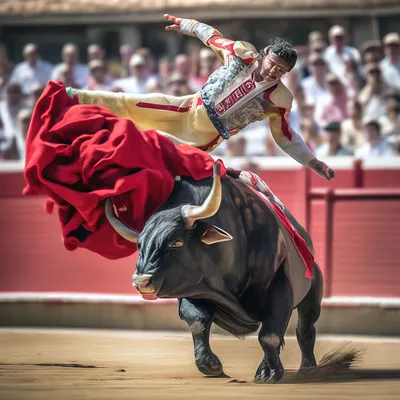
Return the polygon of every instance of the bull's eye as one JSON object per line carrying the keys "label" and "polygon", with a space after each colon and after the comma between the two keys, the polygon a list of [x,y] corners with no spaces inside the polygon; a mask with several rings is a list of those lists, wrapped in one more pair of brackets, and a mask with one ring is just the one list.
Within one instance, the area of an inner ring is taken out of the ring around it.
{"label": "bull's eye", "polygon": [[181,247],[185,244],[184,243],[182,240],[177,240],[174,242],[172,242],[168,244],[168,247],[172,248],[176,248]]}

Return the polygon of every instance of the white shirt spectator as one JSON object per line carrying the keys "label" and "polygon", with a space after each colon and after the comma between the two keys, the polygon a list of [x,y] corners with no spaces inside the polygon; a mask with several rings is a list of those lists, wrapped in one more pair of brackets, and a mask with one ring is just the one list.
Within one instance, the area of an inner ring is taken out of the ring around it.
{"label": "white shirt spectator", "polygon": [[[78,86],[78,88],[83,88],[87,86],[88,84],[89,70],[87,65],[83,64],[76,64],[72,66],[73,81],[74,80]],[[54,67],[54,68],[52,72],[51,77],[52,80],[56,80],[60,79],[60,74],[63,68],[64,64],[65,63],[61,63]]]}
{"label": "white shirt spectator", "polygon": [[145,94],[150,93],[149,87],[150,88],[158,84],[158,79],[154,76],[150,76],[140,80],[135,77],[131,77],[119,79],[114,81],[113,86],[112,84],[113,89],[120,89],[127,93],[138,94]]}
{"label": "white shirt spectator", "polygon": [[397,65],[393,65],[388,58],[384,58],[380,63],[380,66],[382,74],[384,80],[387,85],[398,90],[400,90],[400,56],[398,59]]}
{"label": "white shirt spectator", "polygon": [[51,78],[52,71],[53,69],[53,65],[43,60],[39,59],[36,63],[36,67],[33,67],[26,61],[20,63],[16,66],[11,75],[10,79],[10,83],[16,83],[20,85],[24,93],[27,94],[39,86],[45,86]]}
{"label": "white shirt spectator", "polygon": [[348,46],[344,46],[341,54],[338,54],[335,47],[331,45],[325,50],[324,57],[331,72],[335,73],[342,81],[343,83],[347,85],[347,83],[344,77],[345,73],[345,64],[344,60],[349,57],[352,58],[358,62],[360,62],[360,55],[359,51],[355,48]]}
{"label": "white shirt spectator", "polygon": [[305,103],[308,105],[314,106],[327,97],[329,93],[326,86],[320,86],[314,76],[310,76],[305,78],[301,81],[301,85],[305,96]]}
{"label": "white shirt spectator", "polygon": [[378,141],[376,145],[372,146],[370,142],[367,142],[355,151],[355,157],[359,157],[364,158],[362,157],[379,156],[387,156],[394,155],[396,154],[394,150],[390,144],[383,138]]}

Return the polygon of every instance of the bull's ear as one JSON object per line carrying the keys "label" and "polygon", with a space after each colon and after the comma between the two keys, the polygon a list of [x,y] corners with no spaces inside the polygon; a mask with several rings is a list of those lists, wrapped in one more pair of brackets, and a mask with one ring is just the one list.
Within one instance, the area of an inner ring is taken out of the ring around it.
{"label": "bull's ear", "polygon": [[201,241],[206,244],[209,245],[213,244],[232,240],[233,238],[230,234],[218,227],[214,225],[210,225],[212,226],[207,227],[201,238]]}

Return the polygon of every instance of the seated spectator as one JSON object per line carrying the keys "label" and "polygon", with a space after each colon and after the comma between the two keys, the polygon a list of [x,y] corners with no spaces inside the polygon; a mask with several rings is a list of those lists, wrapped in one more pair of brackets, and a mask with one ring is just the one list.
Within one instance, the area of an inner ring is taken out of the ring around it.
{"label": "seated spectator", "polygon": [[382,136],[400,135],[400,92],[388,91],[384,96],[385,105],[386,109],[386,113],[378,120],[381,126],[381,130]]}
{"label": "seated spectator", "polygon": [[9,59],[5,48],[1,45],[0,46],[0,99],[4,96],[6,96],[6,90],[9,80],[10,77],[14,67],[14,63]]}
{"label": "seated spectator", "polygon": [[381,127],[378,121],[374,119],[366,119],[364,122],[364,130],[366,141],[362,146],[355,151],[355,156],[361,158],[375,156],[386,156],[395,155],[396,153],[393,147],[386,139],[381,136]]}
{"label": "seated spectator", "polygon": [[314,52],[317,52],[321,54],[326,50],[327,46],[327,45],[326,41],[322,32],[317,30],[313,30],[315,31],[311,31],[308,35],[308,49],[310,54]]}
{"label": "seated spectator", "polygon": [[329,122],[324,128],[323,133],[323,139],[324,143],[317,148],[315,153],[318,158],[323,158],[333,156],[350,156],[354,153],[352,151],[341,144],[341,125],[340,121]]}
{"label": "seated spectator", "polygon": [[38,86],[45,86],[50,79],[53,67],[49,62],[45,61],[40,58],[39,49],[37,45],[33,43],[29,43],[23,47],[23,56],[25,61],[17,64],[10,78],[10,83],[18,83],[22,88],[25,95],[34,90],[32,89]]}
{"label": "seated spectator", "polygon": [[77,44],[72,43],[68,43],[63,46],[62,53],[62,60],[64,61],[53,68],[51,79],[54,80],[60,79],[61,71],[66,65],[72,72],[72,76],[77,88],[84,88],[88,83],[88,79],[89,71],[87,65],[83,64],[79,62],[79,53]]}
{"label": "seated spectator", "polygon": [[362,106],[364,115],[374,119],[378,119],[385,114],[386,109],[384,102],[384,93],[388,91],[388,86],[384,83],[379,65],[380,64],[375,63],[366,65],[367,79],[367,83],[361,91],[358,97],[358,100]]}
{"label": "seated spectator", "polygon": [[341,125],[342,137],[342,141],[341,141],[344,146],[353,150],[359,147],[365,143],[364,127],[363,122],[363,116],[361,104],[355,99],[350,99],[347,103],[347,108],[348,118],[343,121]]}
{"label": "seated spectator", "polygon": [[79,87],[79,86],[74,79],[73,68],[73,67],[67,64],[63,64],[58,70],[58,75],[57,79],[61,80],[67,88],[69,86],[75,88]]}
{"label": "seated spectator", "polygon": [[358,62],[354,59],[350,57],[346,57],[344,60],[345,65],[345,69],[344,78],[348,96],[350,97],[354,97],[358,95],[360,91],[365,85],[365,80],[362,75],[360,71],[360,66]]}
{"label": "seated spectator", "polygon": [[384,51],[385,57],[380,63],[384,80],[387,85],[397,90],[400,90],[400,34],[393,32],[386,35],[383,39]]}
{"label": "seated spectator", "polygon": [[214,72],[217,59],[216,55],[211,49],[207,48],[201,48],[199,55],[199,69],[198,76],[193,77],[191,81],[193,88],[193,90],[197,91],[201,89],[208,79],[210,75]]}
{"label": "seated spectator", "polygon": [[88,62],[92,61],[93,60],[99,60],[104,61],[105,59],[105,52],[103,48],[100,45],[96,44],[90,44],[87,49],[87,58]]}
{"label": "seated spectator", "polygon": [[321,54],[315,52],[311,54],[308,58],[308,69],[311,75],[302,80],[301,83],[305,97],[305,101],[306,105],[314,107],[328,95],[328,86],[325,78],[327,70],[326,62]]}
{"label": "seated spectator", "polygon": [[170,76],[170,77],[166,83],[166,87],[165,92],[167,95],[176,96],[185,96],[189,95],[193,93],[189,87],[188,84],[187,80],[180,74],[176,72]]}
{"label": "seated spectator", "polygon": [[3,123],[3,137],[0,146],[0,158],[15,144],[15,138],[18,134],[18,126],[17,117],[20,110],[27,107],[27,105],[23,95],[21,86],[17,84],[10,84],[7,89],[7,93],[6,98],[0,101],[0,118]]}
{"label": "seated spectator", "polygon": [[317,147],[321,146],[323,140],[322,135],[319,134],[318,128],[314,120],[310,118],[305,118],[301,120],[300,128],[300,132],[305,142],[310,149],[313,153]]}
{"label": "seated spectator", "polygon": [[326,50],[324,54],[325,59],[328,65],[330,71],[338,76],[345,83],[344,79],[345,73],[345,60],[349,58],[353,59],[358,62],[360,62],[360,53],[356,48],[346,45],[347,39],[347,33],[344,27],[339,25],[335,25],[330,28],[328,33],[330,45]]}
{"label": "seated spectator", "polygon": [[366,65],[372,63],[380,63],[384,56],[383,54],[383,50],[381,41],[377,40],[369,40],[371,41],[364,42],[361,46],[361,73],[365,79],[367,74],[365,70]]}
{"label": "seated spectator", "polygon": [[168,56],[164,56],[163,58],[162,56],[158,62],[158,75],[161,87],[165,87],[166,83],[171,75],[171,74],[173,70],[173,63],[172,59]]}
{"label": "seated spectator", "polygon": [[128,44],[124,44],[122,45],[121,45],[119,50],[121,63],[122,67],[120,78],[126,78],[130,76],[129,70],[130,68],[130,62],[131,58],[134,54],[132,46]]}
{"label": "seated spectator", "polygon": [[33,87],[31,91],[27,94],[28,96],[27,100],[29,104],[33,109],[34,107],[42,94],[45,88],[45,86],[38,85],[38,86]]}
{"label": "seated spectator", "polygon": [[90,90],[98,90],[107,91],[112,89],[112,82],[107,76],[107,74],[105,62],[99,59],[94,59],[89,62],[88,66],[90,73],[89,81],[90,81],[86,88]]}
{"label": "seated spectator", "polygon": [[195,92],[194,86],[195,88],[196,84],[193,80],[194,80],[193,73],[190,57],[186,54],[179,54],[175,57],[173,70],[183,76],[187,81],[191,91]]}
{"label": "seated spectator", "polygon": [[348,96],[345,87],[336,75],[332,73],[327,75],[326,80],[329,94],[317,104],[315,110],[315,119],[319,127],[326,126],[330,122],[338,121],[341,122],[347,118],[347,111],[346,107]]}
{"label": "seated spectator", "polygon": [[117,87],[122,91],[127,93],[138,94],[143,94],[150,93],[150,89],[158,84],[158,79],[152,76],[147,66],[145,58],[139,54],[135,54],[131,57],[130,64],[130,76],[126,78],[115,80],[113,83],[113,92]]}

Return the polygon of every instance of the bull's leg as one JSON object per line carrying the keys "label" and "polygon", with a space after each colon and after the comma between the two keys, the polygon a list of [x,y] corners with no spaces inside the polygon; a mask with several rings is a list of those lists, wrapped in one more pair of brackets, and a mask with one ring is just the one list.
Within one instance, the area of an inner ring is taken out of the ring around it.
{"label": "bull's leg", "polygon": [[262,321],[262,326],[259,335],[259,342],[264,352],[264,357],[255,375],[255,382],[260,383],[276,383],[284,376],[284,369],[280,359],[280,349],[284,342],[284,336],[293,310],[292,292],[289,281],[285,275],[283,265],[277,272],[276,276],[269,289],[264,304],[264,313],[265,317]]}
{"label": "bull's leg", "polygon": [[315,263],[314,268],[314,275],[312,284],[310,290],[306,296],[298,306],[298,319],[296,331],[296,334],[299,346],[301,350],[302,358],[300,368],[313,367],[317,365],[314,354],[314,348],[316,337],[315,323],[318,319],[320,315],[322,296],[323,298],[323,284],[322,275],[319,268]]}
{"label": "bull's leg", "polygon": [[190,299],[182,298],[184,299],[179,299],[179,314],[180,318],[187,322],[191,330],[194,344],[195,361],[199,371],[206,375],[218,376],[223,374],[223,369],[222,364],[216,355],[211,350],[209,341],[211,324],[212,324],[216,307],[213,303],[200,300]]}

